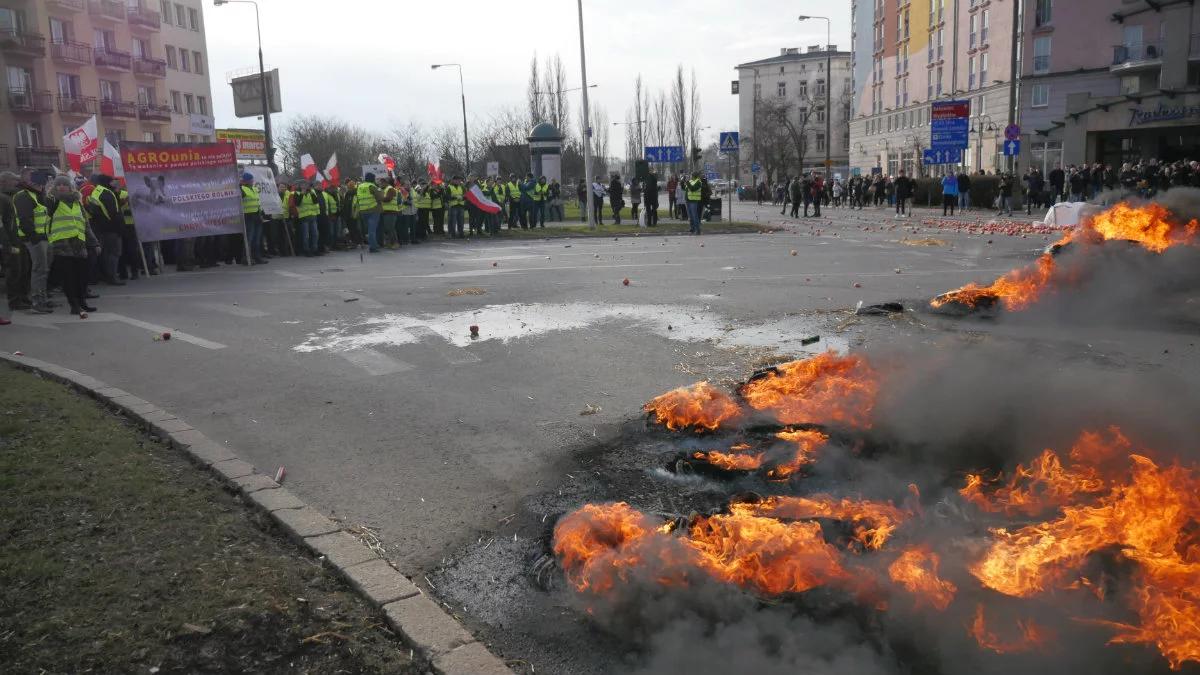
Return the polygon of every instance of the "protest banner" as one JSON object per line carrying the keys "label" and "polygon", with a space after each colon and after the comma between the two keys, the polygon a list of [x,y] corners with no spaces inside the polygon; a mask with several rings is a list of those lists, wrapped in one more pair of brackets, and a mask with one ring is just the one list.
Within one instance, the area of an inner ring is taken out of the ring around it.
{"label": "protest banner", "polygon": [[266,161],[266,150],[265,135],[262,131],[238,129],[216,129],[215,134],[217,142],[228,142],[234,145],[237,159],[244,160]]}
{"label": "protest banner", "polygon": [[243,233],[244,225],[242,214],[239,180],[233,145],[228,143],[172,143],[123,141],[120,149],[137,232],[140,242],[151,242],[214,235]]}
{"label": "protest banner", "polygon": [[279,216],[283,214],[283,208],[282,201],[278,192],[277,182],[274,174],[268,166],[252,165],[243,167],[243,173],[250,173],[254,178],[254,188],[259,194],[262,212],[270,216]]}

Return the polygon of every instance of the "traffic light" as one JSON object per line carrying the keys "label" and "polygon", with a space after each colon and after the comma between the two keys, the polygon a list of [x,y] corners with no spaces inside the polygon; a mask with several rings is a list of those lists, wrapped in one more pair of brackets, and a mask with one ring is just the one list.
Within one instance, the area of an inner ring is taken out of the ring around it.
{"label": "traffic light", "polygon": [[698,164],[701,162],[703,154],[702,150],[698,147],[692,147],[691,158],[693,164]]}

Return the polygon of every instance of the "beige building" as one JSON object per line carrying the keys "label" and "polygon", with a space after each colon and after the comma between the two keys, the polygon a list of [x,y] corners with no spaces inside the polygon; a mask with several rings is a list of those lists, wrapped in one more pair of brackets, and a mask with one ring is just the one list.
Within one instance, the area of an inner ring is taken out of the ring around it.
{"label": "beige building", "polygon": [[149,141],[213,141],[212,99],[201,0],[0,0],[0,58],[5,74],[5,95],[0,101],[0,169],[58,166],[65,167],[61,136],[96,115],[101,134],[116,146],[122,140]]}

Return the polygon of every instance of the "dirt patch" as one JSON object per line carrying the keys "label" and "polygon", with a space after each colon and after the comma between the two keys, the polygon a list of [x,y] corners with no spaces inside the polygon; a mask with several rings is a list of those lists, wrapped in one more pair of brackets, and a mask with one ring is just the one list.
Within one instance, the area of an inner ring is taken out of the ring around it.
{"label": "dirt patch", "polygon": [[388,628],[382,616],[254,510],[172,449],[147,438],[121,417],[107,411],[92,400],[26,372],[7,367],[0,371],[7,386],[0,390],[0,608],[0,661],[7,672],[299,672],[316,673],[361,672],[422,673],[428,670]]}

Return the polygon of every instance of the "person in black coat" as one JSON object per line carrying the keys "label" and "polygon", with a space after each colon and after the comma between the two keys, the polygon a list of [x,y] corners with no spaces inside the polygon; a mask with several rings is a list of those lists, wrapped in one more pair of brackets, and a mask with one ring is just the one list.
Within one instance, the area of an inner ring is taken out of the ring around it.
{"label": "person in black coat", "polygon": [[912,183],[911,179],[907,177],[904,170],[900,170],[898,177],[894,181],[894,188],[896,204],[896,216],[909,216],[906,205],[912,194]]}
{"label": "person in black coat", "polygon": [[653,227],[657,225],[658,219],[659,197],[659,191],[658,178],[655,172],[651,171],[644,182],[643,195],[647,227]]}

